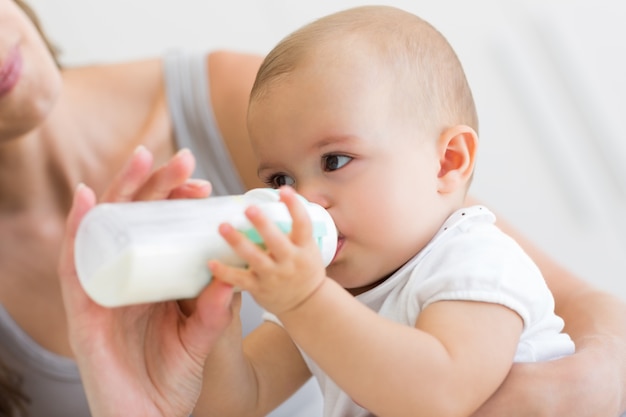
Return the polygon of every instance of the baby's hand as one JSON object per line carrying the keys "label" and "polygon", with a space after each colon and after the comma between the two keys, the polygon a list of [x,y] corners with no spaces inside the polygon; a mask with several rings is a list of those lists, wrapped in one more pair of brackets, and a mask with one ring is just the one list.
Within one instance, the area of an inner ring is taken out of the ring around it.
{"label": "baby's hand", "polygon": [[250,206],[244,214],[256,229],[264,241],[266,249],[262,249],[229,224],[222,224],[219,229],[220,233],[237,254],[248,263],[248,269],[231,267],[215,260],[209,262],[209,267],[216,278],[250,293],[257,302],[268,311],[278,315],[294,309],[306,300],[321,284],[326,277],[322,257],[313,237],[311,222],[304,206],[292,189],[284,186],[280,191],[280,199],[287,207],[292,218],[292,229],[290,234],[285,234],[262,213],[258,207]]}

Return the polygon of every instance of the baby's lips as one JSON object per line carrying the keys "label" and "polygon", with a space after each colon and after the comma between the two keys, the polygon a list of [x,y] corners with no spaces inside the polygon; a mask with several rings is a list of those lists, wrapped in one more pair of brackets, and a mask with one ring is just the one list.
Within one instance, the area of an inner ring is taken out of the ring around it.
{"label": "baby's lips", "polygon": [[341,250],[342,247],[345,240],[344,236],[338,233],[337,244],[334,256],[330,263],[332,264]]}

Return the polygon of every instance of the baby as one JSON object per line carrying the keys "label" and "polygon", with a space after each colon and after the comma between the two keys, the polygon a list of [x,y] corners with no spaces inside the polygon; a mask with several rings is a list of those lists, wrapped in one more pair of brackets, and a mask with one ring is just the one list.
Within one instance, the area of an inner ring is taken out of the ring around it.
{"label": "baby", "polygon": [[[336,13],[311,23],[282,40],[264,60],[252,89],[248,117],[248,128],[259,163],[258,175],[270,186],[278,189],[295,222],[291,234],[285,235],[252,206],[246,214],[266,242],[264,251],[226,223],[219,228],[223,237],[249,265],[248,269],[232,268],[213,260],[209,265],[216,278],[249,292],[267,312],[265,322],[242,342],[236,318],[213,351],[206,366],[204,391],[196,415],[210,409],[216,415],[265,415],[314,374],[325,396],[325,416],[468,416],[484,403],[504,380],[514,361],[544,361],[573,353],[574,347],[554,309],[554,301],[539,271],[517,243],[494,226],[495,216],[484,206],[463,206],[473,174],[478,146],[478,122],[473,98],[460,62],[445,38],[427,22],[412,14],[390,7],[367,6]],[[294,191],[328,209],[340,234],[335,258],[325,270],[311,232],[311,224]]]}

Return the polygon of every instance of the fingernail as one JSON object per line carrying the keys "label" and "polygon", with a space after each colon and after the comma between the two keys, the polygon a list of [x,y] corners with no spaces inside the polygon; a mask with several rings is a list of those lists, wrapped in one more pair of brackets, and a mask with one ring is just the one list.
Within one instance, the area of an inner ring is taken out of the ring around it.
{"label": "fingernail", "polygon": [[186,185],[199,189],[207,189],[211,187],[211,183],[209,181],[202,179],[197,179],[193,178],[187,180]]}
{"label": "fingernail", "polygon": [[191,178],[187,180],[187,183],[196,186],[203,186],[210,185],[210,183],[208,180],[197,178]]}
{"label": "fingernail", "polygon": [[189,154],[192,152],[187,148],[182,148],[174,155],[178,157],[179,156],[187,154]]}
{"label": "fingernail", "polygon": [[134,154],[136,154],[147,151],[147,148],[142,144],[141,144],[137,146],[134,151]]}

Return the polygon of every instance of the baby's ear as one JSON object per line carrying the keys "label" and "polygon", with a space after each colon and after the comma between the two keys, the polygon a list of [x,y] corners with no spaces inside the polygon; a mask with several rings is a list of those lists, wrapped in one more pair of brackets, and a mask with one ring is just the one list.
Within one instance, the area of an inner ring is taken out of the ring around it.
{"label": "baby's ear", "polygon": [[440,170],[438,174],[438,191],[441,193],[449,193],[459,189],[461,187],[465,188],[472,176],[475,163],[476,153],[478,145],[478,138],[477,134],[471,127],[463,125],[458,125],[444,130],[438,140],[438,152],[440,163]]}

